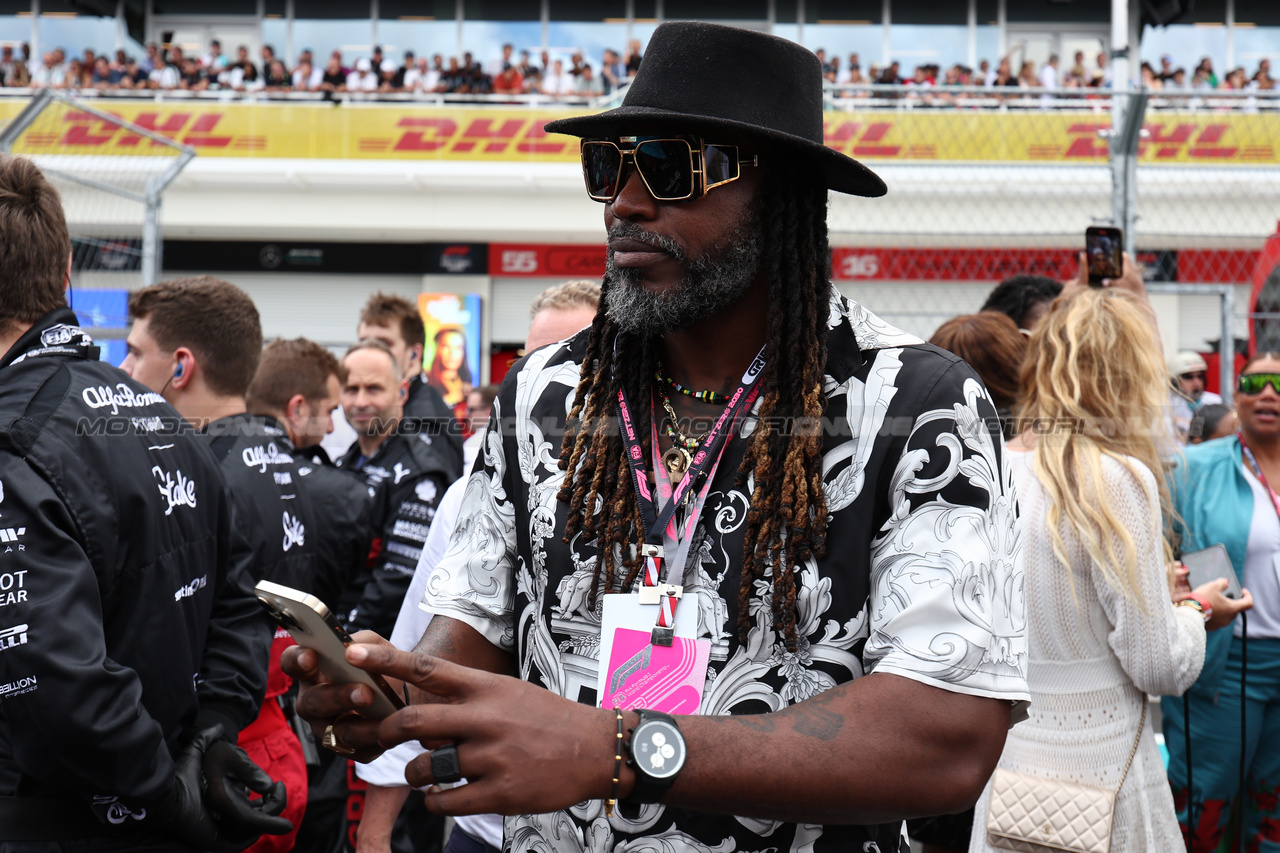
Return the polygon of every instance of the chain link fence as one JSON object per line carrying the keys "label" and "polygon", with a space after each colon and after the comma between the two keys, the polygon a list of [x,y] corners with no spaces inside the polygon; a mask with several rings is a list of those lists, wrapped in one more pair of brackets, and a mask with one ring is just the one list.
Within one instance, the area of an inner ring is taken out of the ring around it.
{"label": "chain link fence", "polygon": [[1131,95],[1088,89],[1047,90],[952,87],[872,87],[828,91],[827,142],[866,163],[884,177],[891,191],[884,199],[863,199],[831,194],[830,217],[834,277],[843,290],[894,324],[926,338],[949,317],[977,311],[996,282],[1015,274],[1038,274],[1061,280],[1074,277],[1086,226],[1111,223],[1126,229],[1127,243],[1143,263],[1161,318],[1166,350],[1218,351],[1227,328],[1225,385],[1229,386],[1232,347],[1244,350],[1260,328],[1280,347],[1280,273],[1274,274],[1257,310],[1254,295],[1280,216],[1280,101],[1275,92],[1150,93]]}

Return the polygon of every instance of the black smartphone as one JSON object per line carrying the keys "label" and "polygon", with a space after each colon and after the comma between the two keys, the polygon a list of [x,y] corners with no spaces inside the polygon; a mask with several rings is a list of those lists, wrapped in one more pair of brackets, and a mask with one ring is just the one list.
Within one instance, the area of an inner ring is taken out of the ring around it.
{"label": "black smartphone", "polygon": [[1224,544],[1216,544],[1203,549],[1182,554],[1182,561],[1189,569],[1188,582],[1193,590],[1204,584],[1220,578],[1227,578],[1229,587],[1222,594],[1229,599],[1239,599],[1241,595],[1241,587]]}
{"label": "black smartphone", "polygon": [[260,581],[255,588],[255,595],[274,620],[288,631],[297,643],[316,652],[321,673],[332,683],[365,684],[374,690],[374,704],[368,709],[361,712],[361,716],[378,720],[404,707],[404,702],[381,676],[372,674],[351,665],[345,659],[344,650],[353,641],[325,604],[312,595],[268,581]]}
{"label": "black smartphone", "polygon": [[1104,279],[1119,279],[1123,274],[1123,230],[1115,227],[1092,226],[1086,229],[1086,250],[1089,286],[1100,287]]}

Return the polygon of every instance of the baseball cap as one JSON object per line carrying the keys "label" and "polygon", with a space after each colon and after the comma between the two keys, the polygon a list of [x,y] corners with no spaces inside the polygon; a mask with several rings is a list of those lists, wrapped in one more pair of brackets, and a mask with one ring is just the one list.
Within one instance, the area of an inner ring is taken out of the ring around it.
{"label": "baseball cap", "polygon": [[1207,364],[1203,357],[1197,353],[1190,351],[1181,351],[1171,358],[1168,365],[1170,375],[1174,377],[1193,372],[1207,370]]}

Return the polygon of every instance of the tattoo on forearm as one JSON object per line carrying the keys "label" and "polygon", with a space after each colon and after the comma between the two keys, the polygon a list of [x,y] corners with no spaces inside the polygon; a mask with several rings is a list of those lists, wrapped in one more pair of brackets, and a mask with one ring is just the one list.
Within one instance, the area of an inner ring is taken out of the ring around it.
{"label": "tattoo on forearm", "polygon": [[844,724],[844,716],[834,712],[819,704],[803,703],[794,707],[794,730],[799,734],[825,741],[831,741],[839,734]]}
{"label": "tattoo on forearm", "polygon": [[736,716],[732,718],[741,724],[755,731],[763,733],[770,733],[774,731],[776,723],[772,714],[760,714],[758,715],[744,715]]}

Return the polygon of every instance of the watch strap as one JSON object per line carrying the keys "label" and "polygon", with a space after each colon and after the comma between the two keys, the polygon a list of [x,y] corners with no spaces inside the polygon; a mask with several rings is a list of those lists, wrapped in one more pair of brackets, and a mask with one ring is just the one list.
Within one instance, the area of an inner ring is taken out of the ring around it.
{"label": "watch strap", "polygon": [[675,776],[663,779],[649,775],[640,763],[635,760],[632,745],[636,734],[647,721],[662,721],[668,723],[678,732],[679,727],[674,717],[657,711],[636,709],[640,721],[631,731],[631,736],[625,743],[628,755],[627,764],[634,769],[636,782],[633,790],[630,795],[624,798],[623,802],[631,805],[655,803],[661,800],[674,782]]}

